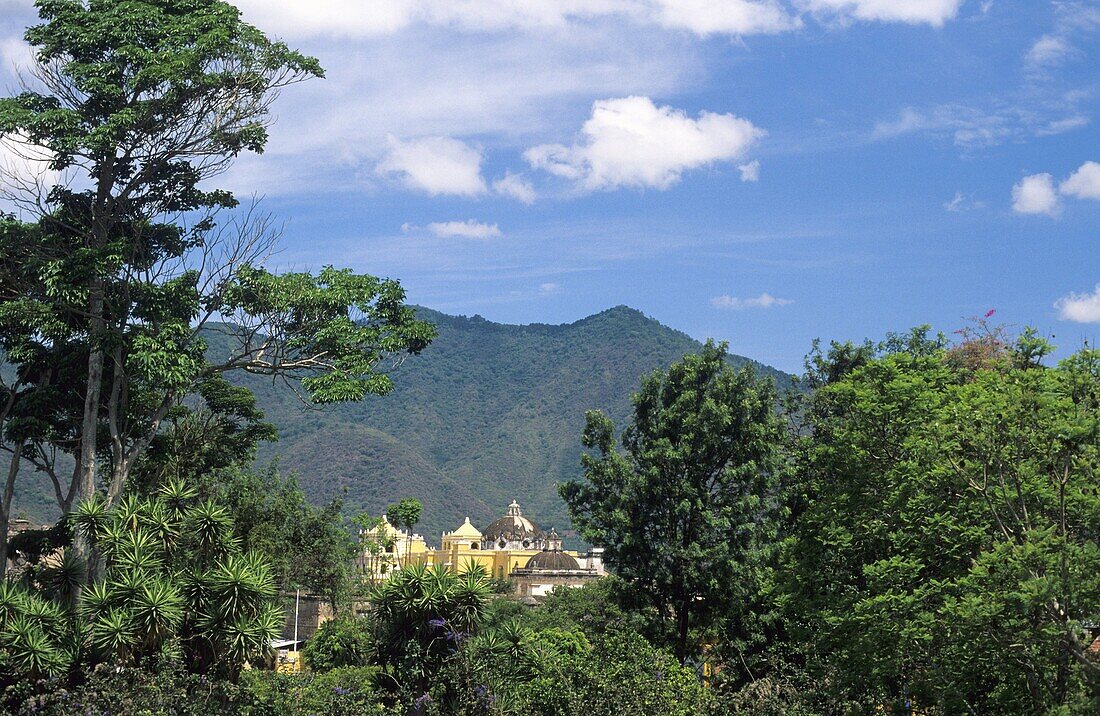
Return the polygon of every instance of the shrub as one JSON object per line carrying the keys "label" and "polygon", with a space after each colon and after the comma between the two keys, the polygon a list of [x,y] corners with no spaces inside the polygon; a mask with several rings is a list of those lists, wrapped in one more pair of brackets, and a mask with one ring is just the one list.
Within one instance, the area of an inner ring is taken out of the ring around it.
{"label": "shrub", "polygon": [[368,664],[372,650],[371,626],[367,618],[354,616],[341,616],[324,623],[304,648],[303,655],[307,665],[314,671],[326,671],[341,667],[362,667]]}
{"label": "shrub", "polygon": [[379,671],[373,667],[338,667],[327,671],[298,674],[279,674],[272,672],[251,671],[242,675],[241,684],[262,711],[256,712],[283,716],[312,716],[318,714],[329,716],[385,716],[400,713],[385,707],[376,683]]}

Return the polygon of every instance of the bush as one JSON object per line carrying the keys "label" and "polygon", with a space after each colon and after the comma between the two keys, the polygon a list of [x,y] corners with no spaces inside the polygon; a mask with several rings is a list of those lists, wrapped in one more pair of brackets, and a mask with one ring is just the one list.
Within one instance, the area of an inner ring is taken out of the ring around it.
{"label": "bush", "polygon": [[12,712],[20,716],[32,714],[36,716],[71,716],[75,714],[109,714],[113,716],[208,716],[212,714],[225,714],[231,716],[259,716],[267,713],[248,691],[227,682],[169,669],[157,674],[140,668],[118,668],[103,664],[92,671],[84,683],[69,690],[59,680],[44,680],[27,686],[39,694],[22,699]]}
{"label": "bush", "polygon": [[712,698],[691,669],[681,666],[670,653],[657,649],[638,634],[625,631],[611,631],[587,650],[581,637],[558,631],[545,640],[541,673],[528,683],[516,685],[509,697],[517,713],[533,713],[542,716],[617,716],[621,714],[660,714],[664,716],[695,716],[713,709]]}
{"label": "bush", "polygon": [[317,671],[326,671],[341,667],[362,667],[368,665],[372,650],[371,626],[367,618],[354,616],[342,616],[325,622],[305,646],[303,654],[306,663],[310,669]]}
{"label": "bush", "polygon": [[327,671],[298,674],[280,674],[264,671],[247,672],[242,676],[241,687],[249,691],[256,704],[264,710],[255,712],[283,716],[310,716],[321,714],[328,716],[385,716],[399,713],[384,706],[376,684],[378,669],[371,667],[338,667]]}

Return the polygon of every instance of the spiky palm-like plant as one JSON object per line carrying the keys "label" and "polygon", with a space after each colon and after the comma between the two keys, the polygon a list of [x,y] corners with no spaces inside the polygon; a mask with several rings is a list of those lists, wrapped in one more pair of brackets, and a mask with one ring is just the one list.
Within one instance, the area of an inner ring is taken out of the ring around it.
{"label": "spiky palm-like plant", "polygon": [[103,533],[110,521],[110,515],[106,503],[97,494],[79,503],[70,518],[73,524],[76,534],[86,539],[89,544],[94,547],[100,543]]}
{"label": "spiky palm-like plant", "polygon": [[410,678],[416,682],[413,686],[423,689],[449,656],[457,650],[461,642],[478,629],[490,591],[490,586],[485,574],[474,570],[458,576],[442,565],[428,566],[417,564],[398,571],[388,580],[375,588],[372,597],[376,655],[381,666],[398,679]]}
{"label": "spiky palm-like plant", "polygon": [[139,665],[174,644],[186,664],[235,676],[244,663],[264,655],[283,624],[271,567],[257,554],[241,554],[228,511],[212,501],[191,505],[195,493],[184,485],[169,482],[153,500],[127,496],[111,511],[95,498],[80,505],[71,517],[75,532],[95,548],[101,576],[80,590],[76,605],[69,599],[83,583],[82,565],[69,556],[41,574],[41,594],[9,582],[0,582],[0,669],[16,679],[60,675],[79,657],[119,665]]}
{"label": "spiky palm-like plant", "polygon": [[32,678],[58,675],[66,668],[69,660],[56,641],[50,637],[46,629],[33,619],[20,615],[8,622],[0,636],[0,640],[6,655],[6,660],[17,674],[23,674]]}
{"label": "spiky palm-like plant", "polygon": [[89,640],[96,654],[101,658],[114,660],[118,664],[125,665],[129,663],[133,652],[137,644],[135,624],[131,612],[126,609],[112,608],[93,621],[90,629]]}

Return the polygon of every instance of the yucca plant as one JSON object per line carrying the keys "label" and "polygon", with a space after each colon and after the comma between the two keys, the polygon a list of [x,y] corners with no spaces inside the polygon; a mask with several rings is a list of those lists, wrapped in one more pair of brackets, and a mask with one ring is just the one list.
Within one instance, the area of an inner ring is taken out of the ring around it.
{"label": "yucca plant", "polygon": [[87,623],[92,623],[112,610],[116,596],[112,590],[105,581],[99,581],[87,586],[82,592],[77,614]]}
{"label": "yucca plant", "polygon": [[239,544],[234,536],[232,519],[227,509],[211,500],[207,500],[188,509],[185,515],[186,530],[193,542],[193,551],[201,564],[208,564],[222,557],[239,550]]}
{"label": "yucca plant", "polygon": [[0,581],[0,629],[10,620],[22,612],[28,599],[28,592],[26,587],[20,583],[9,579]]}
{"label": "yucca plant", "polygon": [[257,565],[256,561],[245,556],[230,555],[210,572],[209,581],[210,598],[220,613],[225,616],[256,613],[275,596],[276,592],[274,581],[269,569],[262,565]]}
{"label": "yucca plant", "polygon": [[92,622],[89,634],[89,641],[99,658],[110,659],[121,665],[127,665],[137,644],[136,631],[132,614],[127,609],[110,609]]}
{"label": "yucca plant", "polygon": [[159,571],[164,566],[162,543],[151,531],[143,527],[132,531],[123,533],[117,541],[113,543],[108,553],[112,566],[119,570],[134,571],[141,571],[152,573]]}
{"label": "yucca plant", "polygon": [[96,547],[101,541],[104,531],[110,522],[110,514],[106,503],[97,494],[79,503],[76,509],[70,516],[76,534],[84,538],[91,546]]}
{"label": "yucca plant", "polygon": [[198,494],[198,489],[188,484],[182,479],[174,477],[169,479],[158,489],[158,497],[164,504],[169,513],[178,520],[182,520],[188,507]]}
{"label": "yucca plant", "polygon": [[165,578],[156,578],[145,583],[127,607],[133,623],[136,635],[145,648],[152,650],[158,649],[165,639],[176,633],[185,616],[185,604],[176,586]]}
{"label": "yucca plant", "polygon": [[20,614],[8,622],[0,635],[0,645],[4,650],[7,662],[16,672],[31,678],[38,678],[58,675],[63,672],[69,661],[68,655],[61,650],[58,644],[41,624]]}
{"label": "yucca plant", "polygon": [[151,503],[136,495],[125,495],[113,509],[113,520],[134,532],[147,521],[151,512]]}
{"label": "yucca plant", "polygon": [[395,678],[422,690],[444,663],[479,626],[490,591],[487,575],[475,569],[458,576],[442,565],[430,567],[418,563],[398,571],[388,580],[375,588],[372,594],[375,647],[380,664]]}
{"label": "yucca plant", "polygon": [[42,570],[39,578],[45,590],[61,601],[68,603],[73,599],[85,582],[87,572],[85,564],[70,550],[66,550],[59,562]]}
{"label": "yucca plant", "polygon": [[[169,481],[153,500],[126,495],[113,510],[96,497],[81,503],[70,517],[75,532],[94,547],[100,576],[86,586],[83,565],[70,555],[38,575],[43,590],[40,595],[12,582],[0,582],[0,661],[18,674],[36,677],[60,675],[78,656],[121,666],[140,665],[148,658],[172,650],[185,663],[235,676],[246,661],[263,657],[282,627],[282,614],[276,603],[277,591],[270,566],[259,554],[241,554],[228,510],[211,500],[191,506],[196,492],[182,483]],[[70,598],[78,594],[80,599],[73,605]]]}

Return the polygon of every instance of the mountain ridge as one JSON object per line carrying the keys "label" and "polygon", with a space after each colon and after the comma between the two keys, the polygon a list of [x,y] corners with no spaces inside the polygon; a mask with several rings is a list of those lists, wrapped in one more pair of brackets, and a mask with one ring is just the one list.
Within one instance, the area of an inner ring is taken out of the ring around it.
{"label": "mountain ridge", "polygon": [[[391,394],[354,403],[307,407],[289,390],[257,375],[233,374],[230,380],[254,390],[258,406],[279,429],[279,441],[261,446],[257,462],[261,466],[277,459],[282,470],[296,472],[305,494],[316,503],[343,496],[347,515],[362,510],[378,514],[400,497],[416,497],[425,504],[419,531],[436,544],[442,531],[455,529],[466,516],[481,526],[502,515],[507,504],[518,499],[528,516],[544,528],[570,529],[568,515],[555,489],[558,483],[581,475],[581,437],[585,411],[598,408],[608,414],[621,432],[630,414],[630,399],[644,376],[698,349],[702,343],[633,308],[620,304],[569,323],[506,324],[476,316],[457,316],[416,305],[418,316],[437,325],[439,336],[421,355],[408,357],[391,370],[396,385]],[[29,479],[20,481],[14,506],[36,519],[57,518],[42,484]],[[791,376],[743,356],[730,355],[731,365],[750,363],[784,389],[791,385]]]}

